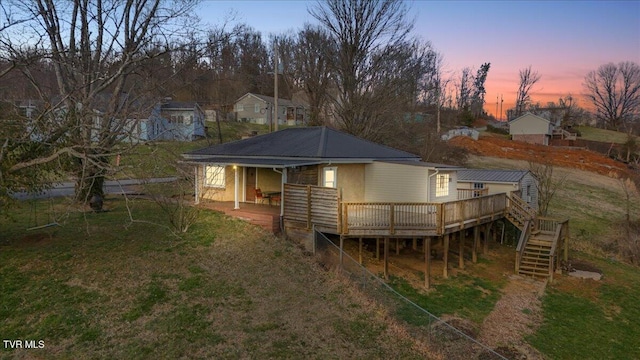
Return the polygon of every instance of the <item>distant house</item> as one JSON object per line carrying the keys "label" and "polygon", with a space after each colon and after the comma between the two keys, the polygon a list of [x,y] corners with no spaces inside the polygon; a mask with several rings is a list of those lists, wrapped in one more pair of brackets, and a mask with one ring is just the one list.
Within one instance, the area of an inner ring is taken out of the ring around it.
{"label": "distant house", "polygon": [[[234,107],[237,121],[247,122],[259,124],[270,124],[273,117],[273,108],[275,105],[275,98],[251,93],[247,93],[236,101]],[[304,102],[278,98],[278,124],[297,125],[306,124],[308,115],[307,113],[308,105]]]}
{"label": "distant house", "polygon": [[206,136],[204,123],[205,119],[205,114],[196,102],[183,102],[179,101],[165,100],[156,105],[148,119],[140,122],[140,136],[141,140],[164,140],[191,141]]}
{"label": "distant house", "polygon": [[554,125],[548,120],[542,117],[529,113],[527,113],[509,122],[509,132],[513,140],[525,142],[533,144],[549,145],[549,142],[553,135]]}
{"label": "distant house", "polygon": [[527,170],[510,170],[488,169],[460,169],[457,173],[459,198],[465,198],[496,194],[501,193],[514,194],[521,198],[533,208],[537,210],[538,194],[536,180],[532,173]]}

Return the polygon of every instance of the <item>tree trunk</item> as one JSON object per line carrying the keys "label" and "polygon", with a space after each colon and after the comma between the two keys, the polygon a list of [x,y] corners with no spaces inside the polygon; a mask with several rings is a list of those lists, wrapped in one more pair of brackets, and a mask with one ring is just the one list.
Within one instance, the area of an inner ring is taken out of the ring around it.
{"label": "tree trunk", "polygon": [[80,160],[80,168],[77,172],[77,178],[75,188],[75,197],[77,201],[85,204],[89,202],[94,195],[104,197],[104,191],[103,187],[105,179],[105,167],[94,164],[90,164],[85,160]]}

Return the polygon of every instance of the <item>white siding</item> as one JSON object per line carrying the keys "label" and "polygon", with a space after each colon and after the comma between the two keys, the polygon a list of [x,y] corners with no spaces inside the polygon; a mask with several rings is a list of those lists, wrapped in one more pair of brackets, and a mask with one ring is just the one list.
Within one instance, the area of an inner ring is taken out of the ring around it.
{"label": "white siding", "polygon": [[[521,193],[523,200],[527,201],[532,208],[538,209],[538,190],[536,185],[536,181],[531,173],[527,173],[522,179],[520,184],[522,191]],[[529,192],[526,191],[529,190]]]}
{"label": "white siding", "polygon": [[[430,194],[428,202],[434,202],[439,203],[453,201],[457,200],[457,171],[446,171],[440,170],[435,174],[430,174],[433,175],[429,177],[429,190]],[[450,179],[449,184],[448,195],[436,197],[436,186],[437,178],[438,174],[449,174]]]}
{"label": "white siding", "polygon": [[426,167],[389,163],[376,162],[365,165],[365,202],[429,202],[427,188],[428,169]]}
{"label": "white siding", "polygon": [[509,126],[511,135],[518,135],[541,134],[552,134],[550,122],[545,119],[535,115],[531,114],[526,114],[510,122]]}

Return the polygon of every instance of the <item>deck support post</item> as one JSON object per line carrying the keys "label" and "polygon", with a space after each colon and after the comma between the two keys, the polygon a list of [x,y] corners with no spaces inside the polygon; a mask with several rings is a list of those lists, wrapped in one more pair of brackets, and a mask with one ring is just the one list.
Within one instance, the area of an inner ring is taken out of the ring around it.
{"label": "deck support post", "polygon": [[380,260],[380,238],[376,238],[376,260]]}
{"label": "deck support post", "polygon": [[494,225],[495,222],[490,222],[492,223],[487,223],[485,229],[484,233],[483,252],[484,255],[488,254],[489,248],[489,244],[490,234],[491,230]]}
{"label": "deck support post", "polygon": [[448,278],[448,254],[449,250],[450,234],[446,234],[443,239],[444,243],[444,250],[443,257],[444,263],[443,272],[443,276],[445,279]]}
{"label": "deck support post", "polygon": [[473,263],[477,263],[477,251],[480,233],[479,228],[479,226],[475,226],[473,229],[474,237],[473,241],[472,254],[472,261]]}
{"label": "deck support post", "polygon": [[466,230],[461,230],[458,235],[459,239],[459,267],[460,269],[464,269],[465,265],[464,264],[464,246],[466,235]]}
{"label": "deck support post", "polygon": [[415,251],[417,251],[417,238],[414,237],[412,240],[412,249]]}
{"label": "deck support post", "polygon": [[362,265],[363,261],[362,257],[363,243],[363,239],[361,236],[359,239],[359,264]]}
{"label": "deck support post", "polygon": [[384,278],[388,280],[389,276],[388,264],[389,248],[389,238],[385,236],[384,241]]}
{"label": "deck support post", "polygon": [[340,248],[339,261],[340,267],[342,270],[343,266],[343,262],[344,244],[344,237],[342,236],[340,236]]}
{"label": "deck support post", "polygon": [[399,255],[400,251],[399,245],[400,243],[399,244],[400,239],[398,238],[396,238],[395,245],[395,249],[396,255]]}
{"label": "deck support post", "polygon": [[428,289],[430,288],[431,260],[431,250],[430,252],[431,244],[431,238],[429,237],[425,237],[424,240],[425,265],[425,288]]}

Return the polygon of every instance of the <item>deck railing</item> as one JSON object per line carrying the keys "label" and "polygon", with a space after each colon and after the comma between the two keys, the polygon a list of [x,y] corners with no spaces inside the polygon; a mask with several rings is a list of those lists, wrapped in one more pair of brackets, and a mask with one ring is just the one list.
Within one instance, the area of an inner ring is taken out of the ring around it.
{"label": "deck railing", "polygon": [[489,188],[485,188],[483,189],[457,189],[458,200],[459,199],[467,199],[479,197],[488,195]]}
{"label": "deck railing", "polygon": [[398,230],[414,230],[412,231],[437,229],[442,204],[428,203],[393,203],[379,202],[375,203],[349,202],[342,202],[342,231],[346,234],[354,230],[388,230],[390,234],[394,234]]}
{"label": "deck railing", "polygon": [[437,235],[442,235],[449,229],[458,228],[462,229],[472,223],[476,223],[502,216],[506,207],[506,193],[444,203],[398,203],[378,202],[374,203],[356,202],[344,202],[342,206],[342,234],[348,234],[352,231],[377,230],[387,230],[391,236],[399,231],[428,231]]}

